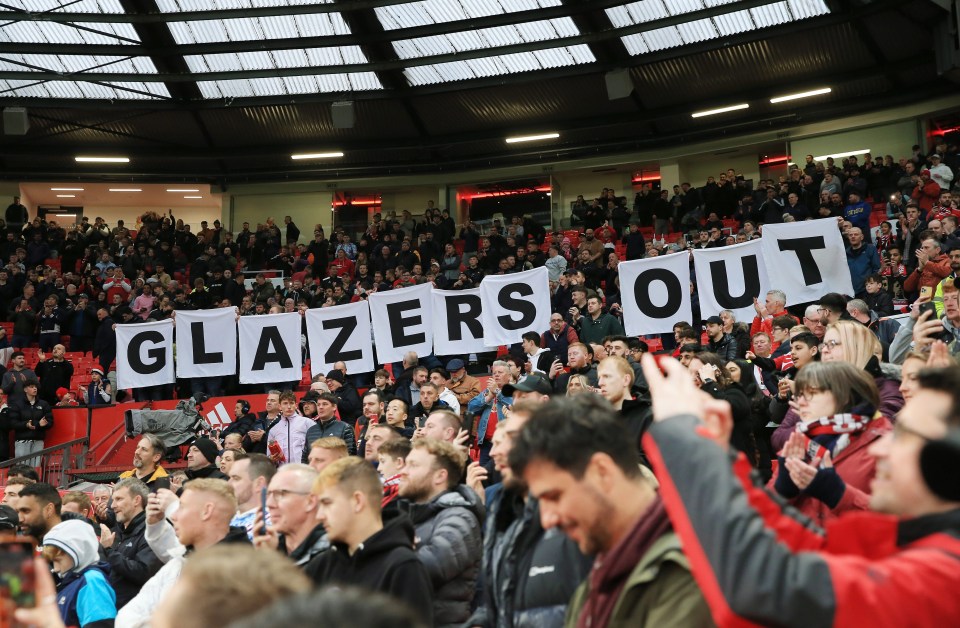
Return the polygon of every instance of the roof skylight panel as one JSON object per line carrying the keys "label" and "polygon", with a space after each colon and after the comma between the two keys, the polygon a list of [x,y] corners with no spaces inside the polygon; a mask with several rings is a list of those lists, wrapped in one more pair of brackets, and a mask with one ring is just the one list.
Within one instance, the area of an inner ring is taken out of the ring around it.
{"label": "roof skylight panel", "polygon": [[676,27],[672,26],[644,32],[643,37],[647,43],[651,51],[663,50],[680,46],[684,43]]}
{"label": "roof skylight panel", "polygon": [[757,28],[749,11],[742,10],[715,16],[713,20],[721,36],[727,36],[748,31]]}
{"label": "roof skylight panel", "polygon": [[462,20],[467,19],[557,6],[561,5],[561,0],[419,0],[421,1],[375,8],[375,13],[386,31]]}
{"label": "roof skylight panel", "polygon": [[777,3],[751,9],[749,10],[759,28],[783,24],[793,20],[786,2],[779,2]]}
{"label": "roof skylight panel", "polygon": [[678,24],[676,27],[685,44],[689,44],[713,39],[719,36],[717,29],[714,24],[710,19],[704,19]]}
{"label": "roof skylight panel", "polygon": [[649,51],[649,49],[641,34],[633,34],[622,37],[621,39],[629,54],[634,55],[643,54]]}
{"label": "roof skylight panel", "polygon": [[391,42],[400,59],[408,59],[456,51],[476,50],[508,45],[549,40],[579,34],[569,17],[557,20],[545,20],[519,25],[511,25],[464,31],[442,35],[415,38]]}
{"label": "roof skylight panel", "polygon": [[663,0],[664,4],[671,15],[678,15],[698,10],[705,8],[703,0]]}
{"label": "roof skylight panel", "polygon": [[788,4],[795,19],[802,19],[824,15],[829,13],[829,9],[823,0],[788,0]]}
{"label": "roof skylight panel", "polygon": [[551,68],[568,66],[594,62],[595,58],[586,45],[565,47],[487,57],[407,68],[403,72],[412,85],[423,85],[464,80]]}
{"label": "roof skylight panel", "polygon": [[55,12],[61,9],[74,13],[125,13],[118,0],[76,0],[72,2],[66,2],[62,0],[11,0],[6,4],[33,12]]}

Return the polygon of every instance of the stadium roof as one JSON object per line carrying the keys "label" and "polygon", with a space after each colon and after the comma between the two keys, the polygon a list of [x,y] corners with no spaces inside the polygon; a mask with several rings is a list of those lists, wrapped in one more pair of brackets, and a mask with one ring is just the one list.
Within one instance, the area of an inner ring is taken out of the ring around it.
{"label": "stadium roof", "polygon": [[[0,105],[27,107],[31,127],[26,135],[0,138],[0,157],[6,178],[32,179],[83,175],[181,177],[223,182],[452,170],[591,155],[604,151],[628,151],[828,118],[942,95],[931,43],[935,27],[949,16],[928,0],[462,0],[7,0],[0,11]],[[352,101],[353,126],[334,123],[333,102]],[[129,163],[106,165],[74,162],[78,156],[128,156]],[[609,99],[605,77],[609,73],[629,94]],[[557,134],[543,140],[505,144],[507,136]],[[822,92],[803,99],[774,102],[770,99],[815,89]],[[344,154],[293,160],[291,154]],[[691,114],[732,107],[729,111],[694,118]]]}

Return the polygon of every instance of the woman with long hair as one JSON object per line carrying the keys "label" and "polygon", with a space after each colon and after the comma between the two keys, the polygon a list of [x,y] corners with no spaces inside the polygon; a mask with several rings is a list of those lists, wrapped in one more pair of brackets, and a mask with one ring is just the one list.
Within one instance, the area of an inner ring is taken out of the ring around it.
{"label": "woman with long hair", "polygon": [[847,510],[866,510],[869,506],[870,484],[876,472],[876,460],[869,450],[870,445],[893,429],[890,421],[876,410],[881,400],[873,377],[846,361],[811,363],[798,373],[793,404],[801,419],[778,456],[778,472],[771,485],[777,494],[792,501],[795,507],[820,525]]}
{"label": "woman with long hair", "polygon": [[[875,334],[864,325],[856,321],[842,320],[827,326],[820,349],[821,362],[845,362],[864,371],[873,378],[879,393],[879,402],[876,409],[887,418],[893,420],[904,404],[904,399],[899,390],[899,381],[887,375],[881,368],[882,347]],[[792,409],[786,415],[771,439],[774,449],[779,450],[785,443],[799,419],[796,412]]]}
{"label": "woman with long hair", "polygon": [[766,427],[770,421],[769,398],[761,388],[758,378],[762,377],[757,367],[751,361],[736,359],[726,363],[726,368],[732,380],[741,386],[750,403],[751,417],[754,428],[753,432],[757,448],[757,459],[755,465],[766,483],[772,475],[771,461],[772,455],[769,438],[770,430]]}
{"label": "woman with long hair", "polygon": [[759,458],[758,449],[754,433],[755,424],[750,402],[741,385],[733,379],[724,362],[716,353],[701,352],[691,359],[688,368],[696,385],[716,399],[727,401],[730,405],[733,418],[733,428],[730,438],[730,445],[744,453],[753,466],[758,466]]}

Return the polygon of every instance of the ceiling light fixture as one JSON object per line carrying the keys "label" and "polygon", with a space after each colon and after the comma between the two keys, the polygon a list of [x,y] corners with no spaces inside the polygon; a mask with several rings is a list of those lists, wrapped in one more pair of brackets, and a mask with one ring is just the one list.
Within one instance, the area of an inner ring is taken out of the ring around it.
{"label": "ceiling light fixture", "polygon": [[188,196],[190,195],[182,197],[185,199],[201,199],[204,197],[200,196]]}
{"label": "ceiling light fixture", "polygon": [[70,194],[59,194],[55,196],[58,198],[76,198],[76,195]]}
{"label": "ceiling light fixture", "polygon": [[141,192],[142,190],[143,189],[135,188],[111,188],[110,187],[109,192]]}
{"label": "ceiling light fixture", "polygon": [[559,133],[555,132],[540,134],[533,135],[509,137],[505,140],[507,144],[520,143],[525,142],[559,138]]}
{"label": "ceiling light fixture", "polygon": [[698,118],[749,108],[749,104],[746,103],[742,103],[725,107],[692,113],[691,118]]}
{"label": "ceiling light fixture", "polygon": [[49,189],[52,191],[84,191],[84,188],[59,187],[53,187]]}
{"label": "ceiling light fixture", "polygon": [[166,189],[166,192],[175,193],[185,193],[198,192],[201,190],[197,189]]}
{"label": "ceiling light fixture", "polygon": [[104,163],[129,163],[130,159],[126,157],[107,157],[85,156],[76,156],[74,161],[79,162]]}
{"label": "ceiling light fixture", "polygon": [[832,88],[828,87],[818,89],[801,92],[782,96],[770,98],[770,103],[775,104],[788,101],[810,97],[820,95],[827,94],[832,92]]}
{"label": "ceiling light fixture", "polygon": [[871,152],[869,148],[859,149],[848,151],[844,151],[826,155],[814,156],[814,161],[824,161],[829,158],[842,158],[854,155],[860,155]]}
{"label": "ceiling light fixture", "polygon": [[321,153],[316,153],[294,154],[291,155],[291,159],[296,160],[314,159],[337,158],[345,156],[343,152],[325,152]]}

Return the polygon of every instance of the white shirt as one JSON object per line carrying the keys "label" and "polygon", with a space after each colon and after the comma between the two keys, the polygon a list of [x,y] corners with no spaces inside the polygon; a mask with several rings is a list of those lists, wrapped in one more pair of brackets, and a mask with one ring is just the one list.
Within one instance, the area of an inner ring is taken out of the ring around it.
{"label": "white shirt", "polygon": [[461,405],[455,394],[446,387],[439,394],[439,400],[446,402],[455,413],[460,414]]}

